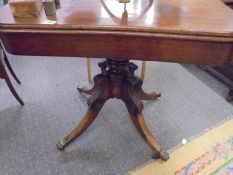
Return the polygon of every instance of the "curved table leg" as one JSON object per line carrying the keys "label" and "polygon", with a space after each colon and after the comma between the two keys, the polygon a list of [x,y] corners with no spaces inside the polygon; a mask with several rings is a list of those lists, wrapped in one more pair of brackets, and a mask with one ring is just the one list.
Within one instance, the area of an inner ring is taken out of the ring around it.
{"label": "curved table leg", "polygon": [[99,106],[95,109],[89,108],[89,109],[84,116],[84,117],[78,125],[66,136],[62,139],[58,141],[57,145],[58,149],[63,150],[66,145],[71,142],[75,139],[79,137],[93,122],[96,118],[104,103],[104,102],[98,104]]}
{"label": "curved table leg", "polygon": [[109,85],[108,81],[106,77],[101,77],[97,75],[96,77],[97,77],[101,78],[96,82],[99,82],[97,87],[96,87],[94,92],[90,97],[87,102],[89,107],[88,111],[86,113],[80,123],[66,136],[62,139],[58,141],[57,145],[58,149],[62,150],[68,143],[72,142],[72,141],[80,136],[93,122],[106,101],[108,100],[110,96],[109,91]]}
{"label": "curved table leg", "polygon": [[153,158],[160,158],[165,161],[167,161],[169,158],[169,154],[166,152],[162,152],[162,148],[147,126],[144,119],[143,115],[141,113],[136,116],[131,115],[131,119],[133,120],[135,126],[143,138],[146,142],[151,148],[155,153],[155,157],[154,155]]}
{"label": "curved table leg", "polygon": [[9,70],[11,74],[18,84],[21,84],[20,80],[18,78],[14,72],[12,68],[6,55],[4,51],[3,50],[4,60],[5,62],[7,67]]}
{"label": "curved table leg", "polygon": [[123,88],[123,93],[121,98],[124,102],[132,119],[135,126],[145,141],[151,148],[155,153],[155,156],[152,157],[157,158],[159,158],[163,160],[163,161],[167,161],[169,158],[169,156],[167,152],[163,152],[162,149],[162,148],[147,126],[145,122],[144,118],[142,114],[143,105],[140,98],[138,98],[138,96],[137,85],[135,90],[134,82],[136,81],[128,81]]}

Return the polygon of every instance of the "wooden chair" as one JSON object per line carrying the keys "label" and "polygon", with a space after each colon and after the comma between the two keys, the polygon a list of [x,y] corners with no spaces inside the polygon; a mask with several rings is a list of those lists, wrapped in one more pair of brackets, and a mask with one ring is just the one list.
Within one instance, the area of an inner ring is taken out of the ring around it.
{"label": "wooden chair", "polygon": [[24,105],[24,103],[19,96],[15,90],[10,80],[4,65],[4,61],[7,68],[8,68],[11,74],[18,84],[22,84],[21,83],[15,74],[10,64],[4,51],[2,47],[0,47],[0,79],[4,79],[11,92],[19,103],[22,105]]}
{"label": "wooden chair", "polygon": [[145,77],[146,67],[146,61],[142,61],[141,72],[141,80],[143,81]]}
{"label": "wooden chair", "polygon": [[90,58],[86,58],[87,68],[87,74],[88,78],[87,76],[89,82],[90,84],[92,80],[91,77],[91,69]]}

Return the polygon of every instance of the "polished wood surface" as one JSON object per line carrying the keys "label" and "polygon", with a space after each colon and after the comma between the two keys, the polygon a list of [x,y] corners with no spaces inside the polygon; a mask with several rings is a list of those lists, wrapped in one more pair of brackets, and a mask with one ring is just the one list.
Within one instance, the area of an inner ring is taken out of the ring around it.
{"label": "polished wood surface", "polygon": [[[49,17],[49,19],[58,21],[55,25],[45,25],[43,23],[47,18],[43,10],[38,18],[14,18],[10,12],[9,6],[7,5],[0,9],[0,36],[8,52],[13,54],[26,55],[70,56],[91,57],[101,57],[117,59],[131,59],[161,61],[177,62],[198,64],[221,65],[226,63],[232,60],[233,24],[233,11],[219,0],[139,0],[137,1],[133,0],[124,7],[124,4],[118,2],[113,0],[93,0],[89,1],[81,0],[68,0],[61,3],[58,8],[56,16]],[[33,45],[37,47],[30,47]]]}
{"label": "polished wood surface", "polygon": [[[116,0],[92,0],[88,1],[82,0],[68,0],[66,1],[62,1],[60,7],[57,8],[56,16],[49,18],[57,21],[56,26],[42,25],[37,25],[43,23],[47,18],[43,10],[38,18],[29,18],[31,19],[17,18],[13,17],[8,6],[4,7],[0,10],[0,22],[2,26],[9,24],[13,25],[8,28],[31,28],[35,29],[40,28],[45,28],[49,29],[53,28],[60,29],[82,29],[89,30],[98,29],[98,31],[120,30],[129,32],[136,31],[145,33],[149,32],[164,33],[186,33],[201,34],[205,35],[228,36],[233,37],[232,33],[233,27],[233,21],[232,23],[233,14],[232,10],[219,0],[141,0],[130,0],[132,1],[125,6],[128,13],[128,21],[127,25],[121,23],[122,14],[124,11],[124,4],[120,3]],[[18,24],[27,26],[18,27]]]}

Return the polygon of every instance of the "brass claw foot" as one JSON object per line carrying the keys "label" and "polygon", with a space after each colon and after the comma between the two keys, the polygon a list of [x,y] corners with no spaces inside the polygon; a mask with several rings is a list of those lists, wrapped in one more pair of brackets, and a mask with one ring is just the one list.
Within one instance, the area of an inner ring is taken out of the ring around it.
{"label": "brass claw foot", "polygon": [[153,159],[160,159],[164,161],[167,161],[169,158],[169,154],[167,152],[163,152],[159,155],[155,154],[153,155]]}
{"label": "brass claw foot", "polygon": [[66,145],[66,143],[65,139],[62,139],[58,141],[57,145],[56,145],[59,150],[63,150]]}

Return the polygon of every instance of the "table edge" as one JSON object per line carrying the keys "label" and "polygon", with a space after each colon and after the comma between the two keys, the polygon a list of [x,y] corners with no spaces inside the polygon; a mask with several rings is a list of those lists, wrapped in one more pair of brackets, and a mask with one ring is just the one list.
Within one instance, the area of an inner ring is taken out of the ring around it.
{"label": "table edge", "polygon": [[9,25],[1,25],[0,23],[0,34],[13,33],[22,33],[27,34],[25,33],[42,34],[57,34],[84,35],[88,34],[93,35],[124,36],[147,37],[151,37],[172,39],[193,40],[201,41],[224,42],[233,42],[233,33],[221,33],[217,35],[216,33],[206,32],[181,31],[159,30],[140,30],[131,28],[130,30],[125,28],[126,29],[117,29],[106,27],[90,27],[92,28],[82,27],[82,26],[78,28],[77,27],[65,28],[58,28],[53,26],[45,25],[47,26],[42,26],[38,28],[32,28],[31,26],[25,25],[18,26],[16,25],[11,25],[9,28]]}

